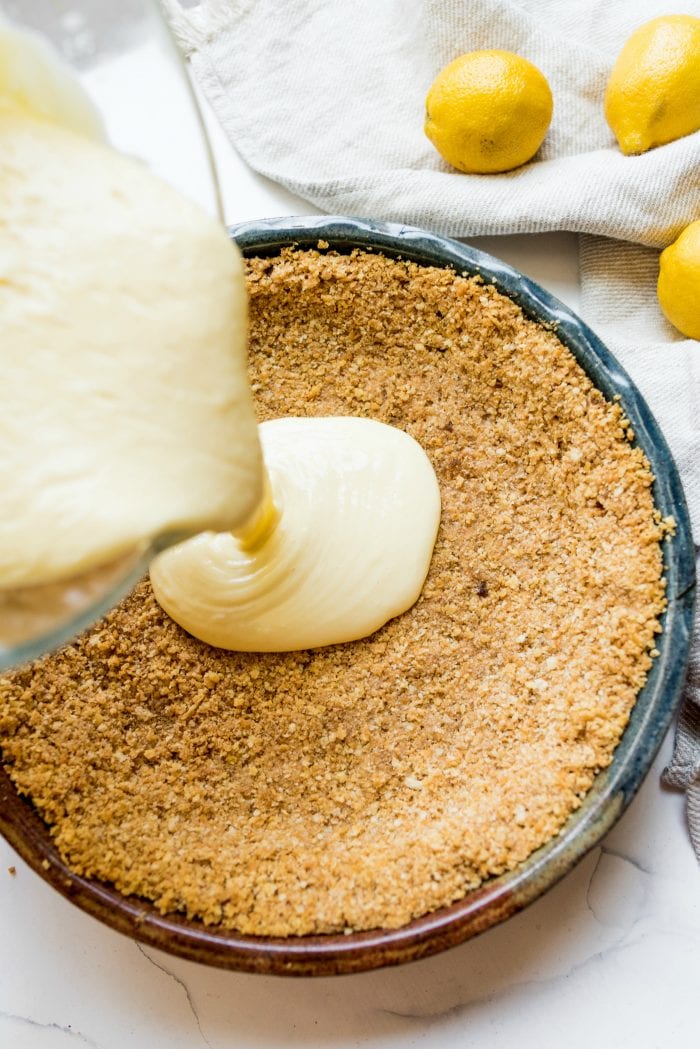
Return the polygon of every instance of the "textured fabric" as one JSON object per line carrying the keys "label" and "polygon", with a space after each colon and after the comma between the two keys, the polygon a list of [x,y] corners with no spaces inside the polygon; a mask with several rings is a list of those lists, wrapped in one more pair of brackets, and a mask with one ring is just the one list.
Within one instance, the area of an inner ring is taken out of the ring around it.
{"label": "textured fabric", "polygon": [[700,343],[681,336],[665,319],[657,302],[658,251],[640,246],[610,241],[605,238],[582,235],[579,239],[579,255],[581,286],[581,315],[598,332],[632,377],[650,406],[672,450],[683,480],[696,539],[700,539]]}
{"label": "textured fabric", "polygon": [[[638,25],[669,10],[667,0],[588,0],[306,0],[205,0],[193,10],[183,10],[176,0],[164,0],[174,29],[226,133],[248,165],[327,211],[410,223],[455,236],[562,230],[579,231],[583,317],[599,332],[642,390],[668,439],[684,480],[696,537],[700,536],[700,345],[679,335],[661,316],[655,293],[659,249],[671,242],[685,225],[700,217],[700,132],[637,157],[623,157],[605,121],[602,103],[607,75],[623,42]],[[529,57],[548,77],[556,101],[549,135],[534,161],[515,172],[492,176],[462,175],[447,168],[422,132],[424,97],[438,70],[458,54],[478,48],[505,48]],[[668,782],[688,791],[688,811],[695,848],[700,858],[700,641],[698,637]],[[683,11],[700,16],[700,0],[684,0]]]}
{"label": "textured fabric", "polygon": [[[176,26],[199,79],[232,142],[250,166],[327,211],[417,223],[456,236],[568,229],[663,246],[700,212],[700,135],[691,136],[638,157],[622,157],[603,116],[602,97],[614,56],[631,30],[650,16],[669,9],[666,0],[637,0],[625,3],[537,0],[246,0],[206,0],[199,9],[183,15]],[[516,50],[539,65],[551,84],[555,101],[553,123],[536,162],[501,176],[458,176],[442,161],[422,131],[425,96],[438,70],[460,52],[483,47]],[[700,13],[699,0],[689,0],[683,9]]]}
{"label": "textured fabric", "polygon": [[667,784],[687,791],[687,818],[692,841],[697,855],[700,860],[700,619],[696,618],[694,643],[689,668],[684,705],[679,718],[672,762],[664,772],[664,780]]}

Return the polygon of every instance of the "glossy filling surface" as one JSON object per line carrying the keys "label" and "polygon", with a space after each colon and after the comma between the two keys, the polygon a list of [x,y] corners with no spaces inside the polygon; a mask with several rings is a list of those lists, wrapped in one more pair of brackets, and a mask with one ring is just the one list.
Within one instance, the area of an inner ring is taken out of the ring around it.
{"label": "glossy filling surface", "polygon": [[352,641],[369,635],[416,602],[427,574],[440,518],[440,494],[433,467],[418,443],[399,429],[368,419],[338,416],[312,419],[288,417],[261,424],[260,434],[271,494],[269,510],[248,534],[204,533],[161,554],[151,567],[150,578],[157,600],[173,619],[194,636],[213,645],[237,651],[290,651]]}

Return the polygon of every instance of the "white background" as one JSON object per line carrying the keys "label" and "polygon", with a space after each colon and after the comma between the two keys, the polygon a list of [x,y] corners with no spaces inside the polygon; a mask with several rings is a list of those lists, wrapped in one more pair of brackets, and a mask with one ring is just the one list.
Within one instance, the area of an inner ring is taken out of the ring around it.
{"label": "white background", "polygon": [[[294,980],[217,971],[146,949],[100,925],[54,893],[0,840],[0,1049],[66,1049],[83,1045],[108,1049],[280,1049],[284,1047],[355,1047],[481,1049],[666,1049],[699,1046],[698,994],[700,987],[700,873],[685,831],[683,797],[660,788],[659,773],[670,753],[669,738],[640,793],[618,826],[566,879],[524,913],[471,942],[434,958],[395,969],[347,977]],[[579,292],[575,238],[567,233],[531,237],[487,238],[472,243],[506,259],[576,308]],[[210,119],[228,221],[311,212],[310,206],[247,170]]]}

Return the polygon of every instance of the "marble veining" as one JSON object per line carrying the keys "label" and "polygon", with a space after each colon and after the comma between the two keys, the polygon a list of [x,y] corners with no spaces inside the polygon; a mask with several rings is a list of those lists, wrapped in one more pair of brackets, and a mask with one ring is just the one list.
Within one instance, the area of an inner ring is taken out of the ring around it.
{"label": "marble veining", "polygon": [[[474,1007],[487,1003],[492,1004],[511,995],[516,994],[536,984],[541,988],[555,985],[560,981],[569,979],[587,968],[622,952],[634,949],[641,936],[630,936],[642,913],[647,891],[638,894],[633,912],[624,920],[614,908],[606,908],[610,916],[605,917],[593,901],[599,882],[607,879],[610,858],[630,865],[636,871],[648,876],[648,870],[632,859],[607,846],[602,846],[593,851],[595,858],[585,891],[585,905],[595,921],[612,935],[606,945],[563,970],[542,978],[525,979],[506,984],[498,990],[464,1000],[435,1012],[384,1010],[387,1014],[406,1020],[428,1021],[432,1024],[454,1019],[464,1014]],[[626,893],[630,887],[629,879],[625,878]]]}
{"label": "marble veining", "polygon": [[[95,1049],[103,1049],[98,1043],[84,1034],[70,1026],[63,1026],[53,1022],[43,1023],[29,1017],[6,1012],[0,1010],[0,1021],[8,1023],[10,1035],[13,1025],[20,1028],[39,1030],[45,1032],[58,1032],[77,1042]],[[11,1043],[7,1042],[8,1049]]]}
{"label": "marble veining", "polygon": [[141,955],[153,966],[172,980],[183,990],[188,1005],[202,1040],[209,1049],[213,1049],[203,1030],[195,1003],[186,982],[164,965],[158,962],[140,942],[134,940],[134,945]]}

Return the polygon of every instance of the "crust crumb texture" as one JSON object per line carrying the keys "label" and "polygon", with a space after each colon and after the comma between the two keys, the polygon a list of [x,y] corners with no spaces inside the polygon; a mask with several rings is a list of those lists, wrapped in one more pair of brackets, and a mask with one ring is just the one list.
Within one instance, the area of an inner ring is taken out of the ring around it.
{"label": "crust crumb texture", "polygon": [[463,896],[484,879],[513,868],[559,831],[612,756],[650,666],[665,600],[660,541],[665,528],[652,502],[650,469],[618,404],[606,402],[559,340],[491,287],[452,272],[360,252],[347,256],[289,249],[277,257],[249,261],[251,379],[260,416],[353,414],[375,418],[405,429],[425,447],[440,480],[444,514],[429,576],[418,604],[365,641],[308,652],[256,655],[221,652],[191,638],[164,615],[144,580],[116,610],[64,650],[0,679],[0,737],[5,765],[18,790],[33,800],[72,869],[155,901],[156,906],[247,933],[280,936],[397,926]]}

